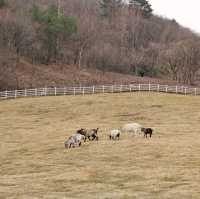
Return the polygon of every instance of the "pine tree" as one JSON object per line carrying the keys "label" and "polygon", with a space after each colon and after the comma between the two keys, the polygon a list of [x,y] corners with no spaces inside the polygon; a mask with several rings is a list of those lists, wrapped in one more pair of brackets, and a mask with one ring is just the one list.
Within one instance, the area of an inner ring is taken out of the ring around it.
{"label": "pine tree", "polygon": [[152,7],[151,9],[151,4],[146,0],[145,0],[145,4],[144,2],[143,7],[144,15],[147,17],[151,16],[151,15],[153,11]]}
{"label": "pine tree", "polygon": [[68,16],[68,17],[58,13],[58,9],[56,5],[52,4],[54,5],[49,6],[47,10],[42,12],[38,6],[34,5],[32,9],[32,14],[33,20],[38,22],[40,24],[40,28],[39,31],[41,36],[42,34],[41,38],[43,45],[47,52],[47,57],[46,61],[47,63],[53,58],[55,58],[55,60],[59,50],[58,42],[59,43],[67,38],[72,35],[72,34],[77,32],[77,23],[75,18],[73,17]]}
{"label": "pine tree", "polygon": [[122,5],[122,0],[101,0],[100,2],[101,16],[104,17],[108,17],[108,18],[113,16],[113,13],[117,12],[118,8],[120,8]]}
{"label": "pine tree", "polygon": [[129,0],[129,8],[138,9],[142,11],[143,16],[147,17],[151,16],[151,15],[153,11],[151,7],[151,4],[147,1],[149,0]]}
{"label": "pine tree", "polygon": [[4,7],[5,5],[6,7],[6,0],[0,0],[0,8]]}
{"label": "pine tree", "polygon": [[43,16],[44,14],[40,9],[38,5],[34,4],[33,5],[33,6],[31,10],[32,15],[32,19],[35,21],[40,22],[43,20]]}
{"label": "pine tree", "polygon": [[106,17],[108,17],[109,13],[109,4],[110,0],[101,0],[100,2],[101,16]]}

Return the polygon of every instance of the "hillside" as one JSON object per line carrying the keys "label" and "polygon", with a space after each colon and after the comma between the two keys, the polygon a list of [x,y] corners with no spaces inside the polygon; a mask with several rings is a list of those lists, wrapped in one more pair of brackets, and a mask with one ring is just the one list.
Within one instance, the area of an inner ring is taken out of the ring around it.
{"label": "hillside", "polygon": [[142,6],[139,0],[129,1],[130,2],[111,0],[107,1],[101,0],[86,0],[82,1],[78,0],[50,0],[31,0],[27,1],[21,0],[0,0],[0,90],[30,87],[35,87],[89,84],[103,84],[129,82],[139,81],[143,82],[152,81],[169,82],[184,84],[193,84],[197,83],[200,64],[200,40],[199,36],[188,29],[179,25],[175,20],[171,20],[156,16],[152,12],[153,6],[145,0]]}
{"label": "hillside", "polygon": [[146,77],[140,77],[132,75],[125,74],[113,72],[104,72],[100,70],[96,69],[79,69],[75,66],[61,65],[33,65],[22,60],[17,67],[15,73],[9,73],[5,74],[1,80],[2,85],[5,85],[8,90],[12,90],[14,88],[31,88],[52,87],[77,86],[98,85],[118,84],[147,83],[151,82],[152,83],[158,83],[163,84],[174,85],[178,83],[169,79],[154,78]]}

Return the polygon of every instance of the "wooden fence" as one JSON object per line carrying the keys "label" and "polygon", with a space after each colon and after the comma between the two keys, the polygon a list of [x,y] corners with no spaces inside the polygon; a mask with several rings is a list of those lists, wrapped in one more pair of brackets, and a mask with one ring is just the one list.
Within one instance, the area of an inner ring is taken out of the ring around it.
{"label": "wooden fence", "polygon": [[72,95],[84,95],[88,94],[107,93],[112,93],[129,92],[144,91],[155,92],[159,92],[172,93],[186,95],[200,95],[200,88],[194,88],[182,86],[172,86],[156,84],[131,84],[127,85],[104,85],[98,86],[82,87],[78,87],[50,88],[42,88],[28,89],[20,90],[4,91],[0,92],[0,100],[7,99],[13,99],[21,97],[26,97],[51,96]]}

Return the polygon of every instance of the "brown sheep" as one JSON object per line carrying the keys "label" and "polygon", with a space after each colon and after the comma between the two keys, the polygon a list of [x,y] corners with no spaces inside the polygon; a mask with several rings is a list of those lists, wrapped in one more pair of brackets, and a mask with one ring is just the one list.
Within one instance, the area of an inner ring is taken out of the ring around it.
{"label": "brown sheep", "polygon": [[148,138],[147,137],[148,133],[150,138],[152,137],[153,129],[149,128],[142,128],[141,131],[144,132],[144,137]]}
{"label": "brown sheep", "polygon": [[91,141],[92,140],[98,140],[98,136],[97,131],[98,133],[99,128],[95,129],[88,129],[90,130],[86,129],[80,128],[82,129],[77,130],[77,133],[85,136],[85,142],[87,139]]}

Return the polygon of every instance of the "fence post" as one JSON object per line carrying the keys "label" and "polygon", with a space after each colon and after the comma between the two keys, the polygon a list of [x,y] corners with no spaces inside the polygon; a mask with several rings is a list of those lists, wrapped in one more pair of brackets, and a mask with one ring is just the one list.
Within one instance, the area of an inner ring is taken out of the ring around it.
{"label": "fence post", "polygon": [[104,92],[104,84],[102,87],[103,92],[102,90],[103,94]]}
{"label": "fence post", "polygon": [[149,93],[151,90],[151,84],[149,82]]}
{"label": "fence post", "polygon": [[35,96],[37,96],[37,88],[35,88]]}
{"label": "fence post", "polygon": [[15,96],[13,97],[17,98],[17,90],[15,90]]}
{"label": "fence post", "polygon": [[54,94],[56,97],[57,93],[57,88],[55,86],[54,90],[55,88],[55,92]]}
{"label": "fence post", "polygon": [[93,86],[92,94],[93,93],[94,95],[95,91],[95,86]]}
{"label": "fence post", "polygon": [[185,95],[187,95],[187,88],[185,88]]}
{"label": "fence post", "polygon": [[122,85],[120,85],[120,92],[122,92]]}
{"label": "fence post", "polygon": [[73,94],[75,97],[76,93],[76,87],[73,87]]}
{"label": "fence post", "polygon": [[28,96],[27,95],[27,89],[25,89],[24,92],[24,97]]}
{"label": "fence post", "polygon": [[44,91],[44,95],[47,96],[47,88],[45,86]]}
{"label": "fence post", "polygon": [[178,86],[176,86],[176,95],[178,92]]}
{"label": "fence post", "polygon": [[141,91],[141,84],[139,84],[139,85],[138,88],[139,86],[139,91]]}
{"label": "fence post", "polygon": [[85,95],[85,90],[83,86],[82,95]]}
{"label": "fence post", "polygon": [[130,92],[132,92],[132,87],[133,86],[129,85]]}
{"label": "fence post", "polygon": [[8,91],[6,89],[5,94],[6,100],[8,96]]}
{"label": "fence post", "polygon": [[161,91],[160,90],[160,85],[158,83],[157,88],[157,92]]}
{"label": "fence post", "polygon": [[195,88],[195,97],[197,94],[197,88]]}
{"label": "fence post", "polygon": [[112,84],[112,93],[114,93],[114,86]]}
{"label": "fence post", "polygon": [[166,94],[168,91],[168,85],[166,85]]}

